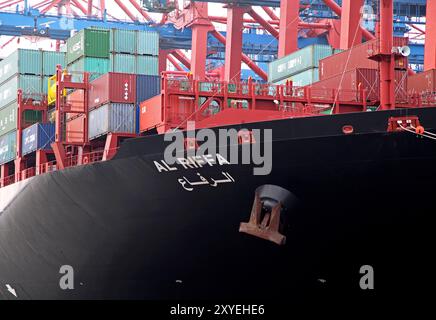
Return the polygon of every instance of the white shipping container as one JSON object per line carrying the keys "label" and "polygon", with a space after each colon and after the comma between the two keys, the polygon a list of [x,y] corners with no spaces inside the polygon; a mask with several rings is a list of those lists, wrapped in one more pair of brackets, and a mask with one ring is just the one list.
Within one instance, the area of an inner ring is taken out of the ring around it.
{"label": "white shipping container", "polygon": [[110,104],[105,104],[98,108],[93,110],[89,113],[88,128],[88,135],[90,140],[106,134],[110,132],[119,133],[135,133],[136,119],[135,104],[128,104],[112,103]]}

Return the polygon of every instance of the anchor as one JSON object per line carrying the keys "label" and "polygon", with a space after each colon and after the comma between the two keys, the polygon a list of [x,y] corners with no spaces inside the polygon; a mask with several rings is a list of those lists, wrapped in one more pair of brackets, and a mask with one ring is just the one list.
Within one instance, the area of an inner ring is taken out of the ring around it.
{"label": "anchor", "polygon": [[292,193],[285,189],[274,185],[264,185],[257,188],[255,192],[255,197],[249,221],[246,223],[242,222],[240,225],[239,231],[283,246],[286,242],[286,236],[282,234],[285,224],[285,214],[295,207],[298,201],[296,197]]}

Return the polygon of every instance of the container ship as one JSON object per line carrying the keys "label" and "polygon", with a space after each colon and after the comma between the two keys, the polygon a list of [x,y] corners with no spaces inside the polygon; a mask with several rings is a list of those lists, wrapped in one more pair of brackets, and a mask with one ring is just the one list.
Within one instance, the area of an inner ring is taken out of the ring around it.
{"label": "container ship", "polygon": [[[422,293],[432,275],[431,253],[434,241],[432,215],[436,208],[433,194],[436,175],[436,69],[434,1],[420,3],[427,15],[425,31],[419,23],[408,23],[418,35],[394,35],[394,17],[400,16],[405,2],[373,1],[365,10],[373,9],[374,30],[362,23],[362,1],[322,1],[317,4],[331,15],[308,19],[315,5],[296,1],[188,1],[182,7],[175,1],[132,1],[116,4],[136,23],[117,22],[105,16],[108,8],[79,8],[77,3],[49,1],[38,10],[27,5],[12,12],[1,12],[2,27],[33,12],[36,23],[48,17],[65,28],[21,28],[33,36],[66,39],[66,45],[57,40],[57,51],[18,49],[0,62],[0,300],[48,299],[93,299],[204,300],[244,299],[248,301],[310,301],[315,297],[343,296],[380,298]],[[268,48],[246,40],[253,36],[253,24],[264,31],[253,39],[274,39],[277,51],[267,67],[252,60]],[[412,71],[416,38],[426,37],[424,72]],[[212,16],[209,2],[226,4],[227,17]],[[190,30],[190,56],[182,50],[186,29]],[[69,13],[82,9],[88,18],[65,18]],[[224,66],[209,66],[217,56],[224,56]],[[242,62],[252,70],[248,77],[241,70]],[[226,32],[216,31],[217,24],[227,24]],[[80,29],[73,36],[64,29]],[[48,14],[56,7],[59,15]],[[141,13],[140,21],[131,10]]]}

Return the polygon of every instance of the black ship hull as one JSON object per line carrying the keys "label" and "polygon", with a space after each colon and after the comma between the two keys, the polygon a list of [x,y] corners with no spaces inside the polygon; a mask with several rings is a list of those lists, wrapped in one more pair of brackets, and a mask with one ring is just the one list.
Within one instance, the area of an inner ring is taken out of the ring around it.
{"label": "black ship hull", "polygon": [[[406,132],[388,133],[387,128],[389,116],[417,115],[427,131],[436,132],[436,110],[428,108],[284,120],[234,126],[240,128],[273,129],[273,165],[271,175],[253,176],[253,165],[216,165],[190,170],[158,171],[154,161],[161,161],[166,144],[161,136],[144,137],[125,141],[114,160],[71,168],[33,178],[2,211],[0,219],[0,298],[17,299],[7,288],[14,288],[19,299],[278,299],[290,297],[301,299],[335,292],[350,295],[369,294],[359,286],[361,265],[371,265],[375,271],[375,291],[379,295],[424,288],[430,273],[430,252],[434,237],[430,231],[434,226],[431,217],[436,209],[433,193],[436,174],[436,141]],[[299,200],[299,207],[287,215],[289,227],[285,229],[286,244],[280,245],[239,231],[240,223],[249,221],[256,188],[266,184],[276,185],[291,191]],[[191,192],[183,189],[178,179],[185,175],[189,180],[198,173],[205,177],[217,177],[227,171],[235,181],[214,187],[200,185]],[[63,264],[74,267],[74,290],[62,290],[58,284],[62,276],[59,272]],[[347,135],[342,132],[343,125],[352,125],[355,133]]]}

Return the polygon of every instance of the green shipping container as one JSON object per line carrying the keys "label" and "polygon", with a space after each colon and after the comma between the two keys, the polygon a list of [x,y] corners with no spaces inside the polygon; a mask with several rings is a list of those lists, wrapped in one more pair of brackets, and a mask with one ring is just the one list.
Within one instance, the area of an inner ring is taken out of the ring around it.
{"label": "green shipping container", "polygon": [[42,86],[42,91],[44,94],[48,94],[48,81],[50,77],[49,76],[45,76],[43,79]]}
{"label": "green shipping container", "polygon": [[111,40],[110,51],[115,53],[119,53],[136,54],[137,31],[133,30],[111,29]]}
{"label": "green shipping container", "polygon": [[133,55],[116,53],[111,55],[111,72],[128,73],[135,74],[136,72],[136,56]]}
{"label": "green shipping container", "polygon": [[282,80],[275,83],[273,84],[285,84],[288,80],[293,82],[293,86],[299,87],[303,87],[311,84],[315,82],[319,81],[319,69],[317,68],[313,68],[294,75],[288,78]]}
{"label": "green shipping container", "polygon": [[61,65],[64,69],[65,65],[65,53],[61,52],[49,51],[43,51],[42,55],[43,63],[43,75],[47,76],[51,76],[55,74],[57,65]]}
{"label": "green shipping container", "polygon": [[15,102],[8,105],[4,108],[0,110],[0,136],[2,136],[9,132],[17,129],[17,103]]}
{"label": "green shipping container", "polygon": [[138,55],[136,58],[136,74],[153,75],[159,75],[159,58],[155,56],[145,56]]}
{"label": "green shipping container", "polygon": [[42,66],[42,51],[38,50],[18,49],[8,56],[4,60],[0,61],[0,83],[3,84],[16,74],[24,74],[41,75],[43,67]]}
{"label": "green shipping container", "polygon": [[15,159],[16,157],[16,142],[17,135],[16,131],[13,131],[3,136],[0,136],[0,165],[7,163]]}
{"label": "green shipping container", "polygon": [[72,80],[75,82],[79,82],[83,81],[83,72],[89,72],[91,81],[97,78],[101,75],[106,73],[110,71],[110,65],[109,67],[110,60],[108,59],[87,57],[83,57],[67,67],[67,70],[72,73]]}
{"label": "green shipping container", "polygon": [[42,122],[42,111],[26,110],[23,113],[23,119],[25,123],[25,125],[28,125],[33,124],[38,122]]}
{"label": "green shipping container", "polygon": [[269,71],[268,78],[270,82],[276,82],[284,79],[306,70],[319,67],[319,60],[327,57],[333,54],[333,49],[328,45],[310,45],[285,57],[272,62],[269,65]]}
{"label": "green shipping container", "polygon": [[75,61],[83,57],[104,58],[109,59],[110,39],[110,31],[108,30],[88,28],[82,30],[69,39],[67,41],[67,48],[66,61],[68,65]]}
{"label": "green shipping container", "polygon": [[23,97],[31,97],[36,100],[39,100],[43,97],[41,96],[43,85],[42,86],[43,76],[25,75],[21,75],[19,74],[9,80],[1,85],[0,86],[0,109],[13,102],[17,100],[17,92],[19,88],[23,90]]}
{"label": "green shipping container", "polygon": [[136,53],[140,55],[149,55],[158,56],[159,52],[159,35],[157,32],[153,31],[137,31],[137,42],[136,40],[137,47],[137,51]]}

